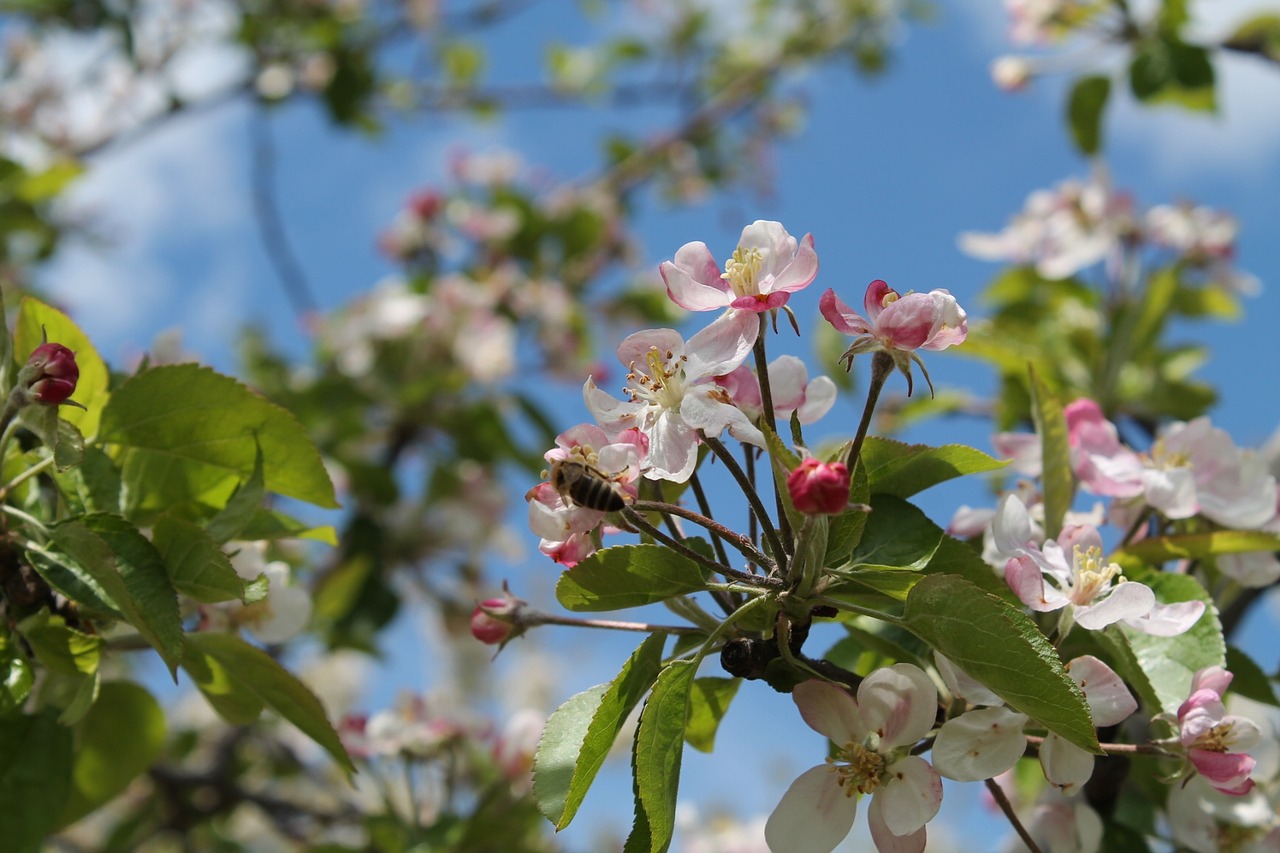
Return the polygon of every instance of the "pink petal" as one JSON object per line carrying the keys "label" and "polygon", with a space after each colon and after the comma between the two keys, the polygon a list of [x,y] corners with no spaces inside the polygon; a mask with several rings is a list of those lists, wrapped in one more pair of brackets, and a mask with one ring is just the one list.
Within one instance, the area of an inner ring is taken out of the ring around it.
{"label": "pink petal", "polygon": [[814,679],[801,683],[794,688],[792,696],[803,719],[813,729],[838,745],[861,741],[868,731],[863,722],[857,704],[849,693],[831,683]]}
{"label": "pink petal", "polygon": [[886,300],[888,296],[898,297],[897,291],[887,285],[884,280],[876,279],[869,284],[864,294],[864,310],[869,321],[872,325],[879,326],[878,319],[886,307]]}
{"label": "pink petal", "polygon": [[837,389],[833,380],[826,376],[819,376],[806,386],[804,403],[795,411],[800,423],[806,425],[816,422],[832,408],[836,399]]}
{"label": "pink petal", "polygon": [[770,816],[765,827],[765,839],[771,850],[799,853],[830,853],[848,834],[856,817],[857,796],[849,796],[839,784],[834,768],[821,764],[805,772],[792,783]]}
{"label": "pink petal", "polygon": [[867,730],[879,732],[882,738],[880,748],[882,752],[900,746],[914,744],[930,731],[936,718],[937,706],[937,690],[933,683],[922,670],[911,664],[902,663],[873,671],[859,687],[857,701],[862,720]]}
{"label": "pink petal", "polygon": [[625,338],[616,350],[620,362],[629,369],[633,363],[644,372],[648,373],[647,355],[654,348],[664,357],[670,351],[674,359],[679,359],[686,350],[684,340],[678,332],[672,329],[663,328],[642,330],[634,333]]}
{"label": "pink petal", "polygon": [[887,775],[881,787],[875,792],[871,808],[878,810],[887,829],[894,835],[907,835],[920,829],[937,814],[943,795],[943,788],[941,778],[935,769],[921,757],[908,755],[887,768]]}
{"label": "pink petal", "polygon": [[975,781],[992,778],[1010,769],[1025,752],[1027,744],[1022,731],[1029,717],[1004,707],[971,710],[943,724],[935,741],[932,752],[933,764],[940,774],[956,781]]}
{"label": "pink petal", "polygon": [[795,257],[780,271],[776,273],[770,290],[774,292],[795,292],[808,286],[816,277],[819,265],[812,234],[806,234],[802,239]]}
{"label": "pink petal", "polygon": [[692,242],[684,245],[677,251],[674,262],[665,262],[660,265],[660,272],[666,285],[669,297],[679,306],[688,310],[703,311],[726,307],[733,297],[728,285],[721,277],[721,270],[706,245],[700,242]]}
{"label": "pink petal", "polygon": [[1074,659],[1065,666],[1069,675],[1080,687],[1088,703],[1094,724],[1099,727],[1119,724],[1137,710],[1137,703],[1123,681],[1110,667],[1094,656],[1084,655]]}
{"label": "pink petal", "polygon": [[778,309],[785,305],[789,301],[790,293],[782,291],[743,296],[734,298],[730,304],[731,308],[759,314]]}
{"label": "pink petal", "polygon": [[1196,770],[1218,789],[1233,793],[1249,780],[1249,776],[1257,762],[1253,757],[1242,753],[1223,753],[1191,748],[1189,758]]}
{"label": "pink petal", "polygon": [[935,314],[935,304],[928,294],[914,293],[902,297],[886,306],[875,321],[875,334],[894,349],[910,351],[918,348],[927,341],[934,326]]}
{"label": "pink petal", "polygon": [[1011,559],[1006,564],[1004,576],[1006,582],[1014,593],[1027,607],[1038,612],[1049,612],[1060,609],[1070,602],[1060,591],[1045,584],[1042,569],[1031,557],[1023,556]]}
{"label": "pink petal", "polygon": [[1199,690],[1210,690],[1221,696],[1225,695],[1234,677],[1232,673],[1221,666],[1216,665],[1200,669],[1194,674],[1192,682],[1191,691],[1193,693]]}
{"label": "pink petal", "polygon": [[837,297],[832,289],[828,289],[821,295],[819,305],[821,314],[836,330],[849,335],[860,335],[872,333],[872,328],[866,320],[855,312],[845,303]]}

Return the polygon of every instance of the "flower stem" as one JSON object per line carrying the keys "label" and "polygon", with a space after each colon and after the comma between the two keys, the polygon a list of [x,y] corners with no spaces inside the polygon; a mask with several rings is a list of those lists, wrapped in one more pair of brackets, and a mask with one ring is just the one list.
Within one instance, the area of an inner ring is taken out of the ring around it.
{"label": "flower stem", "polygon": [[[636,527],[686,557],[728,578],[755,585],[769,584],[771,579],[742,572],[716,562],[660,530],[645,519],[635,507],[626,507],[622,514]],[[640,504],[649,502],[636,502]]]}
{"label": "flower stem", "polygon": [[[631,507],[638,511],[654,511],[668,515],[678,516],[701,526],[730,544],[754,564],[760,564],[767,568],[772,566],[772,561],[763,553],[756,546],[751,540],[711,519],[679,505],[653,501],[636,501]],[[729,560],[722,558],[721,562],[727,566]]]}
{"label": "flower stem", "polygon": [[986,779],[985,784],[1002,811],[1008,819],[1016,832],[1031,853],[1042,853],[1042,851],[1018,818],[1011,803],[1001,787],[992,779]]}
{"label": "flower stem", "polygon": [[[776,436],[778,432],[769,376],[765,344],[768,329],[766,314],[762,312],[759,316],[759,332],[753,347],[758,383],[760,389],[762,406],[762,418],[769,431]],[[778,528],[783,544],[790,545],[794,540],[776,478],[770,476],[774,495],[778,521]]]}
{"label": "flower stem", "polygon": [[54,464],[54,457],[51,453],[49,456],[32,465],[13,477],[9,482],[0,487],[0,500],[7,496],[12,490],[22,483],[50,467]]}
{"label": "flower stem", "polygon": [[703,433],[702,437],[710,449],[724,464],[743,490],[745,496],[760,524],[764,539],[775,560],[779,574],[786,576],[787,554],[783,547],[776,530],[758,494],[742,469],[732,455],[720,441]]}
{"label": "flower stem", "polygon": [[885,382],[894,369],[893,358],[883,351],[876,351],[873,357],[871,376],[867,399],[857,432],[844,460],[851,470],[860,457],[861,452],[878,399]]}
{"label": "flower stem", "polygon": [[674,626],[614,620],[596,619],[585,619],[540,612],[532,612],[521,618],[522,624],[530,626],[545,624],[651,633],[659,632],[680,635],[705,633],[704,629],[694,626]]}
{"label": "flower stem", "polygon": [[[705,520],[712,521],[712,513],[710,505],[696,470],[690,478],[690,484],[701,513]],[[711,537],[712,543],[720,563],[728,564],[728,559],[720,533],[717,529],[719,525],[712,527],[707,527]],[[688,519],[695,522],[695,519]]]}

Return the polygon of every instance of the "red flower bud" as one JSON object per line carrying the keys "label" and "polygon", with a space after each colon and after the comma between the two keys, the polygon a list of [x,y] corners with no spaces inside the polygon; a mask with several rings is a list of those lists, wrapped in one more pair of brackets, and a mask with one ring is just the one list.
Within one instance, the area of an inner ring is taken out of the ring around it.
{"label": "red flower bud", "polygon": [[473,637],[483,643],[493,645],[501,644],[512,636],[517,628],[512,622],[505,621],[503,617],[515,615],[517,605],[509,599],[495,598],[483,601],[474,608],[470,621],[470,627]]}
{"label": "red flower bud", "polygon": [[75,391],[79,375],[74,353],[62,344],[49,342],[41,344],[31,354],[24,369],[30,376],[28,387],[31,398],[41,403],[55,405],[65,402]]}
{"label": "red flower bud", "polygon": [[789,493],[796,509],[806,514],[837,514],[843,511],[849,503],[850,475],[845,463],[840,462],[826,463],[809,456],[788,476],[787,483]]}

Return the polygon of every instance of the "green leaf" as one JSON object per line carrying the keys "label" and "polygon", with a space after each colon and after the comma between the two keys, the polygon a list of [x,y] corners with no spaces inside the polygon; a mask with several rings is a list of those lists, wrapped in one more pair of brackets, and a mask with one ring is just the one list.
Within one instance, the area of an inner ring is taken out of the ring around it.
{"label": "green leaf", "polygon": [[[328,508],[337,508],[333,487],[316,448],[297,419],[286,410],[261,397],[233,379],[196,364],[154,367],[130,378],[116,390],[103,413],[101,441],[123,448],[126,456],[126,479],[130,487],[150,495],[184,494],[193,497],[220,493],[224,506],[236,481],[251,477],[261,449],[265,486],[270,491]],[[155,509],[164,506],[143,501],[138,506]],[[152,476],[164,480],[159,486],[148,481]]]}
{"label": "green leaf", "polygon": [[226,504],[206,525],[206,532],[218,543],[225,543],[240,536],[243,530],[250,524],[260,507],[265,496],[262,453],[260,447],[256,447],[253,471],[249,478],[238,487]]}
{"label": "green leaf", "polygon": [[1088,752],[1099,753],[1097,737],[1084,696],[1065,671],[1055,649],[1026,614],[959,577],[948,575],[931,575],[922,579],[910,592],[903,615],[908,629],[1003,699],[1009,705]]}
{"label": "green leaf", "polygon": [[900,498],[885,494],[874,494],[871,500],[872,511],[864,533],[850,557],[850,566],[855,569],[900,570],[917,571],[926,566],[936,551],[943,537],[943,532],[917,507]]}
{"label": "green leaf", "polygon": [[105,514],[95,514],[58,524],[51,529],[52,538],[62,552],[66,554],[101,587],[124,616],[159,653],[173,673],[182,655],[183,635],[176,594],[167,577],[163,562],[149,541],[123,518]]}
{"label": "green leaf", "polygon": [[1007,461],[996,459],[974,448],[962,445],[947,445],[936,448],[921,444],[913,445],[882,437],[868,436],[862,449],[861,460],[866,469],[871,493],[881,493],[906,498],[932,486],[960,476],[997,470],[1007,465]]}
{"label": "green leaf", "polygon": [[153,528],[153,540],[175,589],[201,602],[212,603],[237,599],[245,603],[250,603],[246,596],[246,581],[239,576],[215,539],[197,525],[167,515],[159,516]]}
{"label": "green leaf", "polygon": [[554,712],[548,720],[534,757],[533,795],[540,811],[560,830],[571,822],[612,747],[629,714],[653,685],[660,669],[665,636],[656,634],[646,639],[631,656],[613,681],[576,695]]}
{"label": "green leaf", "polygon": [[233,675],[221,661],[205,654],[189,642],[185,645],[182,666],[214,710],[229,724],[242,726],[254,723],[260,716],[265,704],[258,694]]}
{"label": "green leaf", "polygon": [[1030,382],[1032,390],[1032,412],[1037,432],[1041,439],[1043,471],[1042,475],[1045,519],[1044,526],[1046,538],[1056,539],[1061,531],[1064,518],[1071,505],[1074,491],[1074,477],[1071,465],[1069,437],[1063,406],[1055,394],[1040,378],[1034,369],[1030,369]]}
{"label": "green leaf", "polygon": [[1280,707],[1280,701],[1277,697],[1270,679],[1258,664],[1243,651],[1233,646],[1228,646],[1226,656],[1226,669],[1232,673],[1231,692],[1235,693],[1255,701],[1274,706]]}
{"label": "green leaf", "polygon": [[35,853],[48,833],[57,825],[59,815],[67,800],[71,784],[72,752],[72,732],[58,723],[56,711],[46,710],[40,714],[7,717],[0,727],[0,823],[0,843],[6,853]]}
{"label": "green leaf", "polygon": [[23,425],[37,435],[42,443],[52,451],[56,470],[60,473],[78,465],[84,460],[86,451],[84,437],[74,425],[59,417],[59,407],[35,404],[22,409],[19,414],[19,419]]}
{"label": "green leaf", "polygon": [[1102,147],[1102,117],[1110,92],[1111,80],[1104,76],[1086,76],[1078,79],[1073,86],[1068,101],[1068,122],[1073,140],[1080,151],[1087,156],[1095,155]]}
{"label": "green leaf", "polygon": [[839,571],[836,575],[838,582],[829,587],[826,594],[846,600],[853,600],[856,604],[860,594],[870,592],[900,602],[906,601],[911,589],[920,581],[921,577],[918,573],[909,571],[895,571],[880,568],[872,570]]}
{"label": "green leaf", "polygon": [[691,692],[699,661],[675,660],[663,669],[641,713],[634,742],[633,761],[636,802],[636,820],[626,846],[627,852],[640,847],[652,853],[668,850],[673,835],[680,769]]}
{"label": "green leaf", "polygon": [[58,415],[79,429],[80,433],[89,438],[97,436],[103,410],[109,399],[107,367],[84,332],[64,313],[29,296],[24,296],[19,305],[14,342],[15,355],[24,363],[33,350],[43,342],[45,332],[49,341],[62,344],[74,352],[79,375],[72,399],[86,408],[80,410],[72,406],[55,407]]}
{"label": "green leaf", "polygon": [[1239,51],[1256,53],[1280,63],[1280,14],[1264,13],[1253,16],[1238,26],[1232,34],[1224,42],[1224,47]]}
{"label": "green leaf", "polygon": [[97,672],[100,663],[103,641],[101,637],[81,632],[67,626],[64,617],[51,615],[48,610],[43,609],[21,620],[18,629],[42,665],[50,670],[71,676],[84,676]]}
{"label": "green leaf", "polygon": [[1210,55],[1205,48],[1187,44],[1173,36],[1166,34],[1143,42],[1136,47],[1129,71],[1131,91],[1138,100],[1150,103],[1174,103],[1191,110],[1211,112],[1216,110],[1215,75]]}
{"label": "green leaf", "polygon": [[221,664],[230,680],[282,716],[329,753],[343,770],[354,774],[355,768],[326,716],[323,705],[310,689],[262,650],[250,645],[234,635],[209,632],[200,632],[188,635],[188,643],[207,659]]}
{"label": "green leaf", "polygon": [[983,560],[979,552],[968,544],[944,534],[937,550],[923,571],[929,574],[950,574],[962,577],[984,590],[1003,598],[1016,606],[1017,600],[1001,576],[997,575],[992,567]]}
{"label": "green leaf", "polygon": [[148,768],[162,753],[166,734],[165,715],[155,698],[144,688],[130,682],[116,681],[102,684],[96,702],[76,727],[76,747],[72,772],[70,795],[57,822],[59,828],[73,823],[124,791],[131,781]]}
{"label": "green leaf", "polygon": [[561,575],[556,587],[557,600],[567,609],[577,612],[611,611],[653,603],[675,596],[704,590],[709,574],[701,565],[665,547],[648,544],[609,547],[598,551]]}
{"label": "green leaf", "polygon": [[[824,565],[829,567],[843,564],[860,541],[869,517],[866,511],[848,510],[839,515],[829,518],[826,554],[824,558]],[[870,487],[864,466],[858,461],[852,471],[849,500],[853,504],[870,504]]]}
{"label": "green leaf", "polygon": [[34,685],[34,675],[29,662],[6,633],[0,633],[0,718],[4,718],[22,708]]}
{"label": "green leaf", "polygon": [[316,526],[307,524],[275,510],[260,507],[253,515],[247,525],[237,534],[240,539],[247,541],[282,539],[303,539],[320,542],[334,547],[338,545],[337,533],[332,525],[324,525]]}
{"label": "green leaf", "polygon": [[117,513],[121,512],[121,479],[119,470],[109,456],[97,446],[87,446],[84,457],[80,464],[55,476],[61,490],[74,505],[77,500],[82,513],[104,512]]}
{"label": "green leaf", "polygon": [[1166,561],[1187,559],[1196,560],[1227,554],[1280,550],[1280,535],[1261,531],[1222,530],[1207,533],[1154,537],[1129,544],[1113,552],[1110,558],[1128,570],[1139,565],[1158,566]]}
{"label": "green leaf", "polygon": [[1211,599],[1198,582],[1190,576],[1156,572],[1150,572],[1133,578],[1149,586],[1155,591],[1158,602],[1166,604],[1195,600],[1206,602],[1205,614],[1191,629],[1176,637],[1156,637],[1119,624],[1110,626],[1104,632],[1093,632],[1094,637],[1111,650],[1113,666],[1135,690],[1152,715],[1163,711],[1173,713],[1188,696],[1192,675],[1204,667],[1226,664],[1226,647],[1216,609]]}
{"label": "green leaf", "polygon": [[694,748],[706,753],[713,751],[716,732],[721,721],[741,684],[741,678],[704,677],[695,679],[690,694],[689,714],[685,732],[685,740]]}

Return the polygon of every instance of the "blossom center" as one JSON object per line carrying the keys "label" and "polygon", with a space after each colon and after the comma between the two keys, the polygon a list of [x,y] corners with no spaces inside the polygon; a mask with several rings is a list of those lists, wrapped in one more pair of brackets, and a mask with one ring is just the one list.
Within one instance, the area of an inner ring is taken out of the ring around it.
{"label": "blossom center", "polygon": [[1223,720],[1207,731],[1198,736],[1190,746],[1202,750],[1220,753],[1228,753],[1236,741],[1233,720]]}
{"label": "blossom center", "polygon": [[636,361],[631,363],[627,379],[630,384],[623,390],[633,402],[642,399],[663,409],[679,409],[684,396],[683,365],[688,358],[682,354],[677,360],[670,349],[663,353],[654,346],[644,355],[647,371],[637,370]]}
{"label": "blossom center", "polygon": [[750,248],[738,247],[731,258],[725,262],[725,271],[721,276],[730,286],[736,296],[754,296],[759,294],[758,275],[764,264],[764,253],[759,249],[754,247]]}
{"label": "blossom center", "polygon": [[837,782],[848,798],[858,794],[870,794],[878,788],[886,766],[885,756],[860,744],[851,742],[845,744],[835,757],[828,757],[826,761],[837,775]]}
{"label": "blossom center", "polygon": [[1100,547],[1092,546],[1083,550],[1077,545],[1074,552],[1074,568],[1075,580],[1072,597],[1073,602],[1079,605],[1089,604],[1102,592],[1109,588],[1113,579],[1119,577],[1123,580],[1121,567],[1115,562],[1105,563]]}

